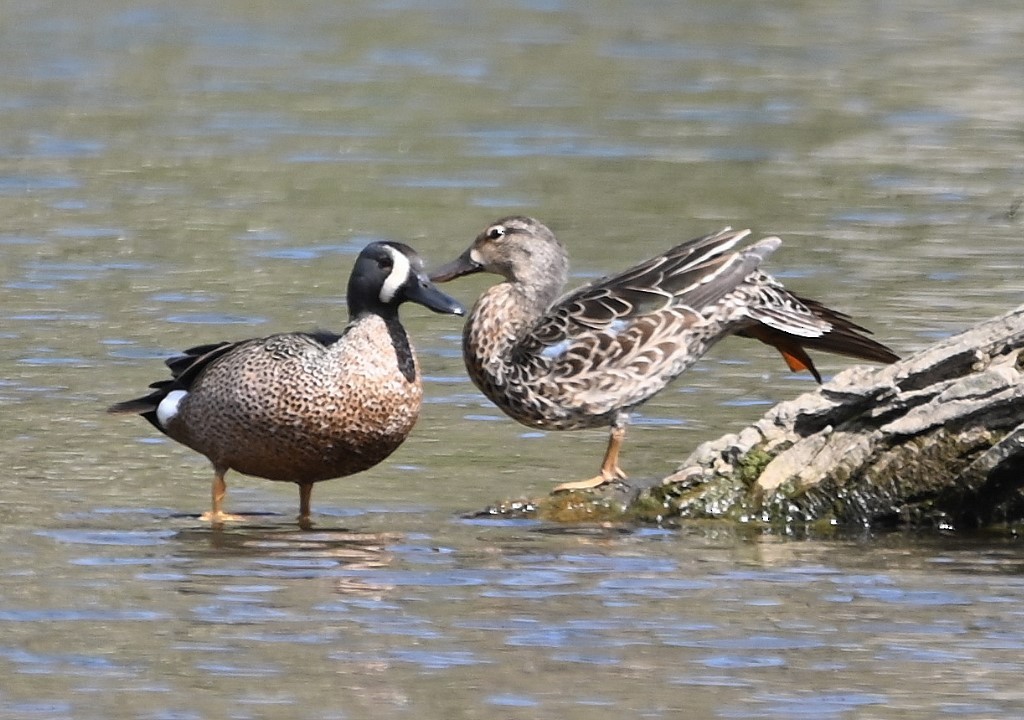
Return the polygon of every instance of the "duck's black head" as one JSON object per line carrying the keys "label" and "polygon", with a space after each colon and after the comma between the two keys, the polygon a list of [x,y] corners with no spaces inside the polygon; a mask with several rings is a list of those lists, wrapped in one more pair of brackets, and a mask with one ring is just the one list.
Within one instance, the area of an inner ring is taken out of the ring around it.
{"label": "duck's black head", "polygon": [[415,250],[404,243],[387,241],[370,243],[359,254],[349,280],[347,296],[350,316],[355,317],[366,312],[392,316],[403,302],[414,302],[439,313],[462,315],[464,310],[460,303],[437,288],[426,276],[423,261]]}

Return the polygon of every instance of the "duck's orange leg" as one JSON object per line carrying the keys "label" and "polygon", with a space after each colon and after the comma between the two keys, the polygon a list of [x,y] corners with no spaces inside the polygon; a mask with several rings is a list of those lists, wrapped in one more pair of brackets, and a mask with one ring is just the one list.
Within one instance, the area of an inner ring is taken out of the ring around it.
{"label": "duck's orange leg", "polygon": [[211,490],[212,510],[200,516],[200,520],[210,522],[213,524],[222,524],[229,521],[239,521],[244,519],[242,516],[234,515],[223,512],[223,501],[226,495],[226,488],[225,475],[228,469],[214,466],[215,474]]}
{"label": "duck's orange leg", "polygon": [[626,434],[627,415],[621,412],[612,425],[609,434],[609,440],[599,474],[589,479],[561,484],[554,488],[553,493],[596,488],[608,483],[628,478],[626,474],[619,465],[619,458],[620,450]]}

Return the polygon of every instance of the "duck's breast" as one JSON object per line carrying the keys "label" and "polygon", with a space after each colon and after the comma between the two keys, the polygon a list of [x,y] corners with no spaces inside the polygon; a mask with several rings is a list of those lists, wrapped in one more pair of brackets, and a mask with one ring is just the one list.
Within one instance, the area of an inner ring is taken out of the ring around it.
{"label": "duck's breast", "polygon": [[328,344],[304,334],[276,335],[247,345],[212,365],[179,404],[178,414],[169,425],[169,434],[209,457],[216,464],[269,479],[295,481],[314,481],[351,474],[375,465],[396,449],[410,432],[418,416],[422,397],[422,388],[412,349],[399,326],[398,338],[393,327],[375,315],[355,321],[337,341]]}

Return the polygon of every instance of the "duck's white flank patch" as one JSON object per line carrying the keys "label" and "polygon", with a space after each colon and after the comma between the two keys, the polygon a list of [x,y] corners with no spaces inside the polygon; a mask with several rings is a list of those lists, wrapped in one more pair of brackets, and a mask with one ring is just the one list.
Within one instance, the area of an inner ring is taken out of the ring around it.
{"label": "duck's white flank patch", "polygon": [[178,389],[169,392],[160,403],[156,410],[157,419],[161,427],[166,428],[171,419],[177,415],[181,403],[187,395],[187,391]]}
{"label": "duck's white flank patch", "polygon": [[548,346],[541,351],[540,355],[545,358],[550,359],[554,359],[564,354],[571,344],[571,339],[565,339],[555,344]]}
{"label": "duck's white flank patch", "polygon": [[[566,338],[554,344],[547,346],[540,352],[540,356],[547,359],[555,359],[563,356],[573,343],[572,338]],[[607,327],[606,331],[617,335],[626,330],[631,325],[627,320],[617,319],[610,322]]]}
{"label": "duck's white flank patch", "polygon": [[391,254],[393,261],[393,266],[391,271],[382,286],[379,294],[379,298],[382,303],[391,303],[395,295],[401,286],[408,280],[411,270],[410,262],[404,254],[389,246],[385,246],[386,250]]}

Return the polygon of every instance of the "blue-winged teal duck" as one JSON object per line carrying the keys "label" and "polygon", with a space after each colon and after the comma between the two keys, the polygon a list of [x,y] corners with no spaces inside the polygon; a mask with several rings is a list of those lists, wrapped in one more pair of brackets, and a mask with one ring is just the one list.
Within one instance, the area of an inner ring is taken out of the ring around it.
{"label": "blue-winged teal duck", "polygon": [[362,471],[384,460],[408,437],[421,407],[422,388],[415,354],[397,314],[400,304],[413,301],[439,313],[464,314],[460,303],[438,290],[425,276],[422,260],[412,248],[399,242],[375,242],[359,254],[349,280],[347,298],[350,322],[340,334],[324,332],[279,334],[256,339],[197,346],[166,361],[173,378],[153,383],[151,394],[111,406],[110,413],[139,413],[160,431],[209,458],[213,466],[212,511],[202,517],[216,523],[235,518],[222,512],[226,471],[231,470],[276,481],[296,482],[300,492],[300,524],[309,525],[312,484]]}
{"label": "blue-winged teal duck", "polygon": [[564,246],[545,225],[530,217],[507,217],[487,227],[460,257],[430,275],[438,283],[485,270],[505,279],[484,292],[471,311],[463,335],[463,354],[470,378],[485,395],[513,419],[532,427],[558,431],[611,425],[609,444],[599,473],[592,479],[559,485],[555,491],[583,489],[626,477],[617,461],[630,411],[652,397],[705,353],[713,343],[730,334],[756,338],[778,349],[792,370],[806,369],[821,380],[805,348],[827,351],[867,360],[892,363],[897,356],[844,314],[795,295],[757,267],[782,243],[778,238],[766,238],[737,251],[733,249],[750,231],[725,230],[686,242],[618,274],[592,282],[560,297],[568,276],[568,257]]}

